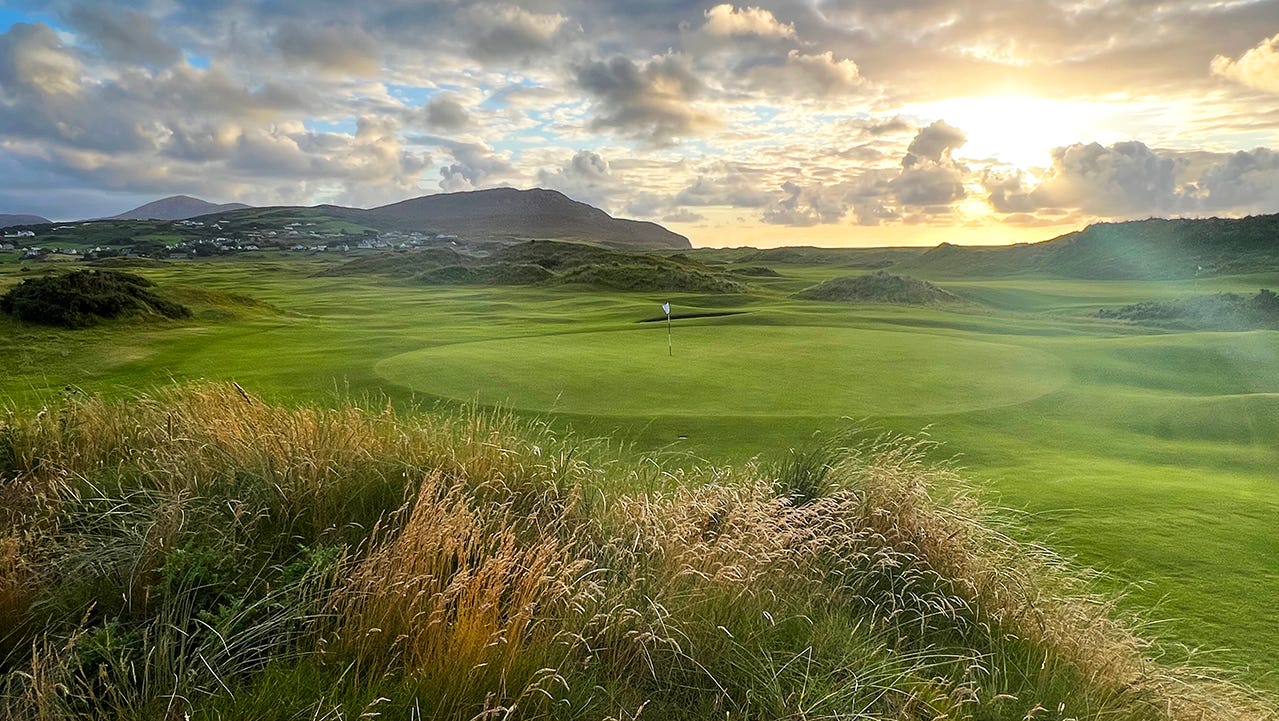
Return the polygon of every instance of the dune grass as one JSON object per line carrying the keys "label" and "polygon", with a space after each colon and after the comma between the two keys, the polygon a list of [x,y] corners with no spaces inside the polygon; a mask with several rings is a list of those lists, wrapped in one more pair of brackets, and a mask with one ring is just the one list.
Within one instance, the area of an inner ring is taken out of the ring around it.
{"label": "dune grass", "polygon": [[920,443],[886,436],[850,448],[826,443],[777,466],[662,468],[659,463],[621,464],[592,446],[501,414],[425,415],[366,405],[280,407],[229,384],[198,384],[119,401],[77,397],[35,413],[9,413],[0,430],[0,484],[8,528],[0,544],[0,712],[16,718],[354,719],[371,717],[460,719],[531,718],[1274,719],[1265,699],[1212,673],[1177,665],[1115,614],[1113,604],[1049,551],[1010,540],[1004,520],[988,511],[954,472],[925,463]]}

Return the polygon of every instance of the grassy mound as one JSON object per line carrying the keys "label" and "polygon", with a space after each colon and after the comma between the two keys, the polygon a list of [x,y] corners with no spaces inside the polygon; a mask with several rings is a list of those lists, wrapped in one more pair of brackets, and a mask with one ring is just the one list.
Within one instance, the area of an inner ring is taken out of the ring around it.
{"label": "grassy mound", "polygon": [[648,261],[596,263],[577,267],[562,274],[557,279],[558,283],[583,285],[614,290],[633,291],[690,292],[707,293],[731,293],[744,291],[744,285],[719,273],[686,266],[676,262],[653,259]]}
{"label": "grassy mound", "polygon": [[1101,318],[1130,321],[1134,323],[1177,328],[1205,330],[1240,330],[1279,329],[1279,295],[1267,289],[1261,289],[1255,296],[1247,296],[1231,293],[1196,296],[1167,301],[1152,301],[1124,306],[1114,310],[1102,309],[1096,315]]}
{"label": "grassy mound", "polygon": [[733,268],[731,272],[737,275],[748,277],[781,277],[780,273],[773,269],[765,266],[747,266],[741,267]]}
{"label": "grassy mound", "polygon": [[276,719],[436,718],[644,718],[1275,719],[1274,711],[1239,687],[1151,660],[1156,650],[1114,619],[1107,604],[1042,549],[1017,544],[985,514],[953,474],[922,465],[919,446],[892,441],[796,454],[776,468],[663,469],[656,463],[588,462],[594,451],[502,417],[400,415],[388,408],[281,409],[230,386],[201,384],[121,403],[82,399],[4,421],[0,437],[0,717],[53,719],[251,718]]}
{"label": "grassy mound", "polygon": [[422,272],[414,277],[417,282],[429,285],[528,285],[544,282],[554,277],[554,273],[540,266],[526,263],[515,263],[497,262],[473,266],[452,265]]}
{"label": "grassy mound", "polygon": [[71,328],[87,327],[104,320],[130,316],[157,316],[174,319],[188,317],[192,314],[185,306],[160,296],[153,291],[154,283],[142,277],[118,271],[90,270],[27,279],[0,297],[0,310],[22,321]]}
{"label": "grassy mound", "polygon": [[926,281],[907,276],[899,276],[879,271],[868,275],[838,277],[823,282],[795,294],[796,298],[825,301],[865,303],[880,303],[906,305],[933,305],[963,303],[961,298]]}

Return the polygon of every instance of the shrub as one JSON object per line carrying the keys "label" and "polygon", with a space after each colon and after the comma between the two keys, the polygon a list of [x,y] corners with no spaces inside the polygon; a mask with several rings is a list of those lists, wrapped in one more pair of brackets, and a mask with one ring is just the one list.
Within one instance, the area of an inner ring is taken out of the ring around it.
{"label": "shrub", "polygon": [[71,328],[87,327],[106,319],[113,319],[128,315],[149,315],[174,319],[190,317],[191,313],[186,307],[162,297],[153,291],[154,284],[145,278],[124,272],[100,270],[84,270],[64,274],[26,279],[0,297],[0,310],[22,321]]}

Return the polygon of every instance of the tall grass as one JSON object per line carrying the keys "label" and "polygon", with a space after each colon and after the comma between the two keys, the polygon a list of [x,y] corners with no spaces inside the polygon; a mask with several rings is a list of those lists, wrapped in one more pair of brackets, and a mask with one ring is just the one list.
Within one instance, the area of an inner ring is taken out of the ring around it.
{"label": "tall grass", "polygon": [[268,404],[230,384],[177,387],[122,403],[74,398],[31,415],[8,414],[0,428],[0,497],[7,526],[0,538],[0,717],[58,720],[74,718],[441,719],[711,718],[785,719],[1276,719],[1269,701],[1217,674],[1172,663],[1166,649],[1139,635],[1083,577],[1044,548],[1020,544],[954,473],[925,464],[920,443],[891,438],[800,453],[774,470],[757,466],[708,469],[699,474],[594,457],[574,441],[499,414],[430,415],[359,406],[286,408]]}

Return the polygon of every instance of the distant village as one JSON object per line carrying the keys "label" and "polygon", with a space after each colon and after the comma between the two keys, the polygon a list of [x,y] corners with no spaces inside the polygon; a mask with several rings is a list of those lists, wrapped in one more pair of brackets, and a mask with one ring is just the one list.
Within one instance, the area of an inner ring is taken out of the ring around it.
{"label": "distant village", "polygon": [[[22,261],[93,260],[112,257],[170,259],[188,259],[262,251],[285,251],[297,253],[344,253],[363,250],[406,250],[430,245],[457,244],[459,236],[429,232],[377,231],[367,230],[362,234],[317,231],[315,222],[292,222],[275,229],[232,230],[217,222],[209,224],[199,220],[180,220],[173,223],[176,229],[198,237],[171,243],[126,238],[85,248],[55,243],[76,242],[74,235],[94,225],[94,221],[53,227],[43,233],[28,229],[8,229],[0,240],[0,252],[17,252]],[[48,235],[52,242],[40,243],[40,235]]]}

